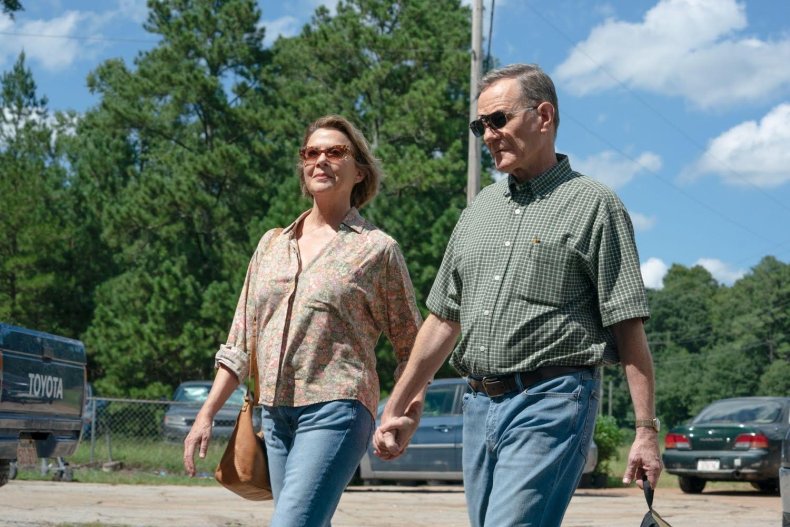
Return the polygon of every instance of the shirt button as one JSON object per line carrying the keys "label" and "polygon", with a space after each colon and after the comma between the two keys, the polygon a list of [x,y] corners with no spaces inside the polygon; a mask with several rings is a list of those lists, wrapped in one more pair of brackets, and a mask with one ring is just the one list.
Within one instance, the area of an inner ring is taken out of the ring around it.
{"label": "shirt button", "polygon": [[482,352],[486,351],[486,347],[484,346],[480,346],[479,350]]}
{"label": "shirt button", "polygon": [[493,277],[494,281],[498,281],[502,278],[501,277],[500,275],[496,275]]}
{"label": "shirt button", "polygon": [[519,214],[521,214],[521,209],[516,209],[515,208],[514,213],[518,215]]}
{"label": "shirt button", "polygon": [[483,314],[487,316],[491,314],[490,310],[487,310],[487,309],[483,311]]}
{"label": "shirt button", "polygon": [[504,246],[509,247],[511,244],[511,242],[509,241],[505,241],[504,244]]}

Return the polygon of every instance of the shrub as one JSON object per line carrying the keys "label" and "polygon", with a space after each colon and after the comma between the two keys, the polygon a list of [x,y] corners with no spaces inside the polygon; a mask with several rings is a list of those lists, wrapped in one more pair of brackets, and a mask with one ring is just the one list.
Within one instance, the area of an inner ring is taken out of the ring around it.
{"label": "shrub", "polygon": [[611,416],[601,415],[597,417],[594,435],[594,440],[598,448],[598,463],[593,473],[607,476],[610,469],[610,462],[617,458],[619,448],[623,442],[623,433],[619,428],[615,418]]}

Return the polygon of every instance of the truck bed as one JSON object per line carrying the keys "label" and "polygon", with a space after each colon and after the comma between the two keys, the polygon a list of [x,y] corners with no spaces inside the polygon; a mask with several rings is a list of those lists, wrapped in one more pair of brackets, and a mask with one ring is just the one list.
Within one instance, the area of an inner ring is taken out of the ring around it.
{"label": "truck bed", "polygon": [[7,479],[7,464],[16,458],[19,441],[23,439],[34,441],[37,457],[64,457],[72,454],[78,445],[82,423],[82,416],[85,395],[86,357],[84,345],[80,341],[11,325],[0,323],[0,485]]}

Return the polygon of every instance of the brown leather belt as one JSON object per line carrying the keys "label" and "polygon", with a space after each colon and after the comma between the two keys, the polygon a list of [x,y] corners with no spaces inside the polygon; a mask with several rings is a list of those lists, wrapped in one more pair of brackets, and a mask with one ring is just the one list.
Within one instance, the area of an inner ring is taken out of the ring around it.
{"label": "brown leather belt", "polygon": [[490,397],[497,397],[513,391],[525,389],[540,381],[568,374],[584,371],[591,371],[595,368],[591,366],[546,366],[531,371],[499,376],[486,376],[480,379],[476,379],[471,376],[467,378],[467,382],[472,389],[476,392],[484,393]]}

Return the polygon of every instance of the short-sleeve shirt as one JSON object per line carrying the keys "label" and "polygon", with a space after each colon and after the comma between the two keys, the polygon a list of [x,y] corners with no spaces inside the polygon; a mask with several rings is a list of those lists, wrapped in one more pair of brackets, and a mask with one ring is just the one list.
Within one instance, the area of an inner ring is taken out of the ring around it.
{"label": "short-sleeve shirt", "polygon": [[422,319],[416,304],[413,288],[403,256],[396,241],[361,217],[353,207],[343,221],[338,232],[321,252],[302,269],[294,230],[307,212],[282,231],[269,231],[262,237],[251,260],[227,342],[216,353],[216,363],[225,365],[242,380],[247,377],[250,365],[249,354],[257,351],[257,370],[260,386],[259,403],[277,406],[300,406],[343,399],[358,399],[375,417],[379,394],[379,385],[374,348],[381,334],[386,334],[393,346],[397,361],[396,379],[405,366]]}
{"label": "short-sleeve shirt", "polygon": [[451,357],[451,364],[463,375],[494,375],[527,371],[546,366],[594,366],[618,362],[618,356],[609,327],[625,319],[649,317],[649,313],[631,221],[623,204],[611,190],[597,181],[573,171],[566,156],[557,154],[558,163],[540,176],[521,184],[511,175],[485,188],[462,214],[455,228],[427,302],[429,310],[437,316],[461,323],[461,338]]}

